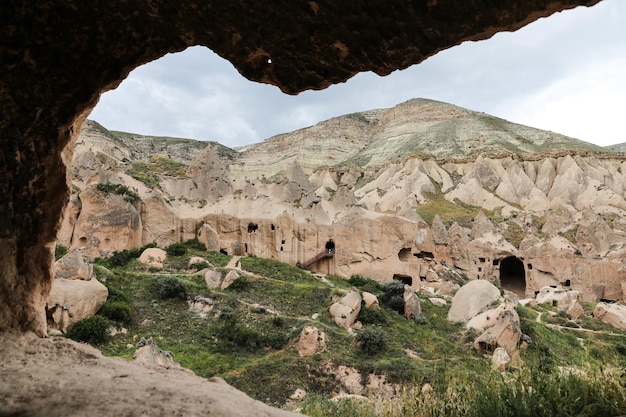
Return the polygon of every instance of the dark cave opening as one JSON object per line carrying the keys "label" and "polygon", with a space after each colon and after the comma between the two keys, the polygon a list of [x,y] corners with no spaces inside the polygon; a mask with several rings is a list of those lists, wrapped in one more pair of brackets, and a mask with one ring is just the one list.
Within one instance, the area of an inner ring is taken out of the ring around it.
{"label": "dark cave opening", "polygon": [[403,284],[407,285],[412,286],[413,279],[411,276],[403,274],[394,274],[393,276],[393,280],[402,282]]}
{"label": "dark cave opening", "polygon": [[526,288],[525,270],[523,261],[516,257],[511,256],[501,260],[500,266],[500,282],[503,288],[516,294],[521,298],[525,298]]}

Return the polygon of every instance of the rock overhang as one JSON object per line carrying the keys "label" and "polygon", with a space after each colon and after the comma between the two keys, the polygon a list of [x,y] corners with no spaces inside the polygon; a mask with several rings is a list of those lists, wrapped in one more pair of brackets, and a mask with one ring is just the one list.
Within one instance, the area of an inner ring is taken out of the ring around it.
{"label": "rock overhang", "polygon": [[0,330],[16,329],[45,334],[43,306],[51,285],[52,246],[63,210],[69,199],[67,172],[67,145],[76,135],[83,120],[95,105],[102,93],[115,87],[137,66],[196,44],[208,47],[232,63],[243,76],[251,80],[276,85],[285,93],[294,94],[309,89],[321,89],[346,80],[359,72],[372,71],[381,75],[418,63],[440,51],[465,41],[485,39],[500,31],[511,31],[555,12],[582,5],[592,6],[601,0],[514,0],[498,3],[485,0],[445,0],[382,2],[339,2],[328,0],[276,2],[270,4],[261,2],[119,1],[40,0],[32,2],[3,2],[0,6],[0,68],[0,169],[3,179],[0,186],[0,246]]}

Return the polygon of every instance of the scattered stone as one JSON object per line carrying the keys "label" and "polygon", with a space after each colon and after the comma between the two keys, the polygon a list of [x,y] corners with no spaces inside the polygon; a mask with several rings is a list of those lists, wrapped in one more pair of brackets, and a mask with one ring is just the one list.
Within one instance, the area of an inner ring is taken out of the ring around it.
{"label": "scattered stone", "polygon": [[156,344],[152,338],[148,339],[147,341],[142,338],[142,343],[138,348],[133,357],[133,360],[144,364],[160,366],[166,368],[181,368],[178,364],[174,362],[173,353],[168,351],[164,351],[158,348]]}
{"label": "scattered stone", "polygon": [[320,332],[315,326],[305,326],[302,331],[299,340],[296,345],[296,347],[300,356],[310,356],[318,352],[324,352],[326,349],[326,336],[324,332]]}
{"label": "scattered stone", "polygon": [[503,347],[512,359],[522,335],[519,318],[514,309],[506,309],[500,313],[495,324],[475,339],[474,344],[475,349],[481,352],[493,352],[499,347]]}
{"label": "scattered stone", "polygon": [[289,398],[292,400],[297,401],[303,401],[306,397],[306,391],[300,388],[297,388],[294,392]]}
{"label": "scattered stone", "polygon": [[432,298],[428,298],[429,302],[433,305],[439,307],[445,307],[447,304],[446,300],[442,298],[430,297]]}
{"label": "scattered stone", "polygon": [[575,319],[577,319],[583,315],[584,315],[584,310],[579,300],[572,300],[566,311],[568,315]]}
{"label": "scattered stone", "polygon": [[206,318],[209,312],[212,311],[214,302],[212,299],[200,296],[196,296],[191,299],[187,301],[190,311],[196,313],[202,318]]}
{"label": "scattered stone", "polygon": [[424,395],[429,395],[433,393],[433,388],[431,384],[427,382],[425,383],[424,383],[421,389],[421,393]]}
{"label": "scattered stone", "polygon": [[196,256],[194,256],[190,258],[188,262],[188,268],[191,268],[193,265],[205,263],[210,265],[209,261],[204,258]]}

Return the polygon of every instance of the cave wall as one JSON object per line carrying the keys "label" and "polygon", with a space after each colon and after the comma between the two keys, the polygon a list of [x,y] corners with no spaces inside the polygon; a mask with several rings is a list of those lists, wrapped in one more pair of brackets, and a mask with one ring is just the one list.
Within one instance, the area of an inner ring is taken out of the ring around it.
{"label": "cave wall", "polygon": [[116,0],[37,0],[29,2],[7,0],[0,3],[0,191],[0,313],[0,330],[32,331],[42,336],[47,332],[43,307],[51,283],[52,247],[63,210],[69,199],[67,168],[63,153],[102,93],[115,87],[137,66],[192,45],[205,45],[228,60],[248,79],[273,84],[291,95],[307,89],[320,89],[345,80],[359,72],[371,70],[381,75],[418,63],[437,52],[468,40],[486,39],[498,31],[517,29],[541,17],[575,6],[596,4],[600,0],[513,0],[505,2],[486,0],[450,0],[339,2],[329,0],[258,2],[230,1]]}

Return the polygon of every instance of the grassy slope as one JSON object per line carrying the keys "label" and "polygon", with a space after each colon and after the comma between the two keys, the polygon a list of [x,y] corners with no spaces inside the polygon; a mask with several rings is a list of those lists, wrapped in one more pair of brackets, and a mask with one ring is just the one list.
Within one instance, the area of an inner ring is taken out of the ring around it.
{"label": "grassy slope", "polygon": [[[143,337],[153,337],[161,349],[173,352],[175,360],[203,377],[218,375],[253,397],[275,405],[283,405],[296,388],[304,388],[309,394],[306,411],[313,415],[323,415],[331,411],[338,415],[337,405],[325,402],[339,387],[335,378],[323,371],[326,365],[348,365],[367,373],[386,374],[389,381],[402,383],[408,386],[429,381],[440,396],[449,395],[449,386],[456,384],[492,383],[494,374],[489,370],[490,360],[481,356],[471,346],[474,335],[446,320],[447,308],[436,307],[421,297],[426,323],[411,322],[385,307],[377,317],[378,323],[365,326],[377,326],[385,331],[386,349],[381,353],[369,356],[360,350],[353,337],[333,323],[328,314],[332,296],[341,288],[350,288],[350,282],[330,275],[334,288],[303,271],[285,264],[260,258],[242,258],[242,269],[250,271],[231,288],[222,291],[208,290],[202,277],[189,274],[183,270],[190,256],[199,255],[209,259],[218,268],[226,265],[230,257],[192,249],[184,256],[172,258],[162,271],[147,271],[134,260],[124,267],[114,267],[105,261],[96,266],[97,275],[111,290],[112,298],[129,300],[134,318],[126,334],[119,334],[100,347],[105,354],[132,358],[135,344]],[[552,373],[556,366],[567,366],[617,368],[626,366],[626,337],[603,326],[593,319],[585,318],[575,324],[546,305],[536,309],[520,308],[523,331],[532,337],[533,343],[521,356],[529,368]],[[158,279],[175,276],[186,285],[188,295],[208,297],[214,301],[213,311],[204,319],[189,311],[186,301],[179,299],[160,299]],[[328,351],[304,358],[298,356],[294,346],[304,325],[314,325],[327,333]],[[566,327],[582,325],[604,331],[598,334],[571,330]],[[408,357],[406,348],[416,352],[417,358]],[[375,285],[366,282],[367,290],[377,291]],[[566,326],[562,329],[547,327],[550,323]],[[539,313],[548,320],[536,322]],[[587,312],[594,306],[586,305]]]}

